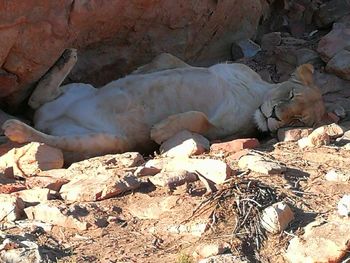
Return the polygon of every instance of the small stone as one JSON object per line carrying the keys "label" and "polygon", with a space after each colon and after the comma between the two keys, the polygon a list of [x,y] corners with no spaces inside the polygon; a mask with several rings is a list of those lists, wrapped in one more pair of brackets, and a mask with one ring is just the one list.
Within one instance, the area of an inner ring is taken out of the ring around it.
{"label": "small stone", "polygon": [[273,32],[263,35],[262,39],[261,40],[261,46],[262,50],[267,51],[272,51],[274,50],[276,46],[280,45],[282,40],[281,33],[279,32]]}
{"label": "small stone", "polygon": [[195,252],[196,256],[202,258],[206,258],[219,255],[230,249],[230,247],[228,243],[218,242],[214,243],[209,243],[201,244],[201,245],[197,247]]}
{"label": "small stone", "polygon": [[283,201],[274,204],[266,208],[262,213],[261,225],[268,231],[272,233],[279,233],[285,230],[289,223],[294,219],[294,215],[292,211],[288,205],[284,202]]}
{"label": "small stone", "polygon": [[279,141],[297,141],[310,135],[313,130],[314,129],[308,128],[292,128],[286,127],[288,128],[282,128],[278,129],[277,136]]}
{"label": "small stone", "polygon": [[308,137],[298,140],[298,144],[300,148],[313,147],[319,147],[323,145],[328,145],[330,142],[330,138],[328,134],[323,131],[325,130],[319,130],[317,129],[311,133]]}
{"label": "small stone", "polygon": [[44,204],[42,203],[35,206],[32,206],[25,209],[24,210],[29,220],[38,220],[47,223],[68,228],[71,228],[83,231],[87,229],[89,225],[85,222],[82,222],[75,218],[71,215],[65,215],[61,209],[49,204]]}
{"label": "small stone", "polygon": [[251,170],[255,172],[269,175],[276,174],[280,174],[286,171],[286,167],[283,165],[281,165],[274,161],[260,155],[252,154],[247,154],[249,155],[242,156],[239,160],[238,164],[239,168],[243,169],[247,169]]}
{"label": "small stone", "polygon": [[150,182],[156,186],[164,187],[166,186],[170,188],[174,188],[181,185],[198,180],[197,174],[189,172],[185,170],[177,170],[179,171],[161,172],[154,176],[149,178]]}
{"label": "small stone", "polygon": [[349,217],[350,215],[350,195],[345,195],[339,200],[338,205],[338,211],[339,215]]}
{"label": "small stone", "polygon": [[346,220],[334,219],[326,223],[315,221],[306,226],[304,233],[301,237],[294,237],[290,242],[285,256],[289,262],[298,263],[303,263],[308,262],[312,263],[321,262],[341,262],[341,258],[346,254],[350,247],[349,239],[350,227],[350,222],[347,218]]}
{"label": "small stone", "polygon": [[193,155],[198,155],[203,153],[209,149],[209,142],[206,138],[199,134],[194,133],[187,131],[181,131],[175,135],[164,142],[162,144],[160,147],[160,151],[163,156],[171,157],[175,157],[180,156],[189,157]]}
{"label": "small stone", "polygon": [[249,263],[246,261],[242,260],[239,258],[231,254],[224,254],[220,255],[214,256],[204,259],[201,260],[197,263]]}
{"label": "small stone", "polygon": [[250,151],[247,149],[243,149],[245,150],[242,150],[233,154],[228,156],[227,159],[230,162],[239,160],[241,157],[246,155],[249,154]]}
{"label": "small stone", "polygon": [[327,63],[326,70],[327,72],[332,73],[343,79],[348,80],[350,80],[350,51],[344,50],[343,50],[339,52]]}
{"label": "small stone", "polygon": [[334,170],[332,170],[326,173],[325,178],[327,181],[338,182],[346,182],[350,180],[350,173],[347,173],[347,174]]}
{"label": "small stone", "polygon": [[52,169],[57,169],[63,167],[64,160],[63,159],[63,154],[61,150],[52,147],[41,143],[33,142],[19,148],[15,148],[0,157],[0,170],[2,170],[7,177],[28,177],[37,175],[39,172]]}
{"label": "small stone", "polygon": [[208,227],[208,225],[207,223],[199,222],[192,222],[192,223],[188,225],[184,224],[180,224],[170,225],[167,229],[168,232],[172,234],[178,234],[182,235],[187,234],[195,236],[200,237],[204,234]]}
{"label": "small stone", "polygon": [[311,64],[315,63],[322,62],[317,52],[313,50],[306,48],[303,48],[296,50],[295,53],[297,60],[297,64],[298,66],[304,64],[311,63]]}
{"label": "small stone", "polygon": [[2,221],[6,221],[11,222],[16,220],[20,218],[23,213],[24,205],[23,201],[21,198],[5,194],[0,194],[0,220]]}
{"label": "small stone", "polygon": [[348,143],[344,145],[343,148],[345,150],[349,150],[350,152],[350,143]]}
{"label": "small stone", "polygon": [[24,202],[29,203],[43,203],[50,199],[50,189],[44,188],[32,188],[34,189],[29,189],[20,191],[12,194],[14,196],[16,196],[22,199]]}
{"label": "small stone", "polygon": [[231,153],[235,153],[240,151],[244,149],[252,149],[260,146],[260,145],[259,141],[255,138],[248,138],[246,139],[238,139],[227,142],[220,143],[216,143],[212,144],[210,148],[211,152],[219,152],[219,151]]}

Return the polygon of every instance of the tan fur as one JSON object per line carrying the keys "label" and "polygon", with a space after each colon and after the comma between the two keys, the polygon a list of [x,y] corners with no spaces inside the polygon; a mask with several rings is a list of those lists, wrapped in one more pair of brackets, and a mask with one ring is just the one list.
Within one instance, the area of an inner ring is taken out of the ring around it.
{"label": "tan fur", "polygon": [[51,96],[45,101],[46,92],[44,92],[41,84],[30,100],[32,105],[39,107],[35,115],[35,130],[22,122],[14,120],[7,121],[3,126],[6,135],[12,140],[20,142],[36,141],[43,142],[70,152],[77,153],[78,159],[104,154],[134,150],[147,150],[154,149],[154,142],[161,143],[181,130],[187,130],[201,134],[210,139],[234,138],[250,136],[257,129],[275,131],[280,127],[300,123],[312,126],[320,122],[325,112],[320,91],[314,85],[312,79],[313,66],[309,65],[300,66],[290,80],[279,84],[272,84],[264,82],[259,75],[243,64],[220,64],[207,68],[192,67],[170,54],[163,54],[150,63],[140,68],[131,75],[110,83],[98,90],[87,84],[71,84],[58,88],[57,83],[61,83],[60,77],[67,75],[75,58],[68,59],[67,66],[53,67],[51,75],[43,78],[52,94],[62,93],[56,99]]}

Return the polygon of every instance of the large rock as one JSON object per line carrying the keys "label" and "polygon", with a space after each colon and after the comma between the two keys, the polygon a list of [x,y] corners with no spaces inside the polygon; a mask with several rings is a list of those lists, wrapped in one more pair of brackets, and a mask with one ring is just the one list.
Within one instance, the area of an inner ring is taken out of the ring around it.
{"label": "large rock", "polygon": [[74,174],[74,176],[70,182],[62,186],[60,190],[60,194],[64,200],[71,202],[82,201],[93,201],[105,199],[113,197],[123,192],[135,189],[140,186],[140,181],[133,175],[132,170],[145,161],[139,153],[123,153],[125,154],[107,155],[90,159],[76,163],[70,166],[68,170]]}
{"label": "large rock", "polygon": [[346,252],[350,247],[349,239],[350,223],[348,220],[331,220],[327,223],[323,224],[320,222],[313,222],[306,226],[304,235],[299,237],[295,237],[291,240],[286,253],[286,257],[290,263],[302,263],[307,262],[311,263],[322,262],[341,262],[341,258],[346,254]]}
{"label": "large rock", "polygon": [[321,5],[320,7],[317,11],[315,15],[315,20],[316,24],[320,27],[325,27],[330,25],[334,22],[338,20],[340,18],[348,14],[350,14],[350,1],[348,0],[331,0]]}
{"label": "large rock", "polygon": [[336,54],[327,64],[326,69],[328,72],[333,73],[339,77],[340,77],[346,80],[350,80],[350,51],[346,50],[342,50]]}
{"label": "large rock", "polygon": [[326,62],[327,62],[337,53],[347,47],[350,46],[350,23],[334,23],[331,31],[319,41],[317,50],[320,54],[321,58]]}
{"label": "large rock", "polygon": [[89,1],[81,0],[74,1],[70,0],[52,1],[46,0],[14,0],[10,2],[1,2],[0,7],[0,62],[1,66],[0,83],[0,101],[12,105],[22,100],[30,88],[50,67],[58,58],[64,49],[70,47],[78,47],[80,60],[68,80],[76,82],[89,82],[97,85],[101,85],[127,73],[149,60],[161,52],[169,52],[182,58],[189,62],[202,65],[230,59],[231,43],[249,38],[254,32],[264,11],[264,7],[268,6],[265,0],[246,0],[243,5],[240,0],[224,1],[203,0],[199,2],[195,0],[178,0],[151,1],[147,0],[131,1],[112,0],[108,1],[93,0]]}

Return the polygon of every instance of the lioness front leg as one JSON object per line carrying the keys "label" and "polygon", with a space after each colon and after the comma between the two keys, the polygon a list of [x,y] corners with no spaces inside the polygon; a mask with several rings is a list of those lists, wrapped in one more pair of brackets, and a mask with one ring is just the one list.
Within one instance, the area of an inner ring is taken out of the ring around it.
{"label": "lioness front leg", "polygon": [[77,61],[77,51],[74,49],[66,49],[61,56],[57,61],[51,68],[39,81],[34,91],[29,99],[28,103],[31,108],[36,109],[40,107],[44,104],[53,100],[60,96],[63,92],[60,88],[60,86],[66,77],[70,72],[76,63]]}
{"label": "lioness front leg", "polygon": [[64,151],[72,152],[83,153],[91,157],[111,153],[119,153],[124,152],[129,149],[127,142],[123,137],[105,133],[99,133],[83,134],[68,136],[56,136],[48,135],[39,131],[20,121],[11,119],[5,122],[2,127],[6,136],[11,140],[19,143],[34,142],[39,142],[44,143],[50,146],[58,148]]}
{"label": "lioness front leg", "polygon": [[207,116],[203,112],[195,111],[190,111],[182,113],[173,115],[168,117],[164,120],[154,125],[151,130],[151,139],[160,144],[182,130],[186,130],[203,135],[210,130],[209,129],[214,127],[209,121]]}

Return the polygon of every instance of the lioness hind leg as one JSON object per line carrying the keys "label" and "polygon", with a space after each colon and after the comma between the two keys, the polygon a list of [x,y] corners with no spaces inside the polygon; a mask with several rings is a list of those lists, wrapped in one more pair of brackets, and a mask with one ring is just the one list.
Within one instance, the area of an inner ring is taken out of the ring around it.
{"label": "lioness hind leg", "polygon": [[39,108],[42,105],[55,99],[61,95],[63,91],[60,88],[60,86],[66,77],[77,62],[77,51],[74,49],[66,49],[61,56],[57,61],[51,68],[39,81],[37,85],[28,102],[29,106],[35,109]]}
{"label": "lioness hind leg", "polygon": [[83,153],[90,157],[110,153],[117,153],[126,151],[128,147],[127,141],[123,137],[105,133],[99,133],[83,134],[68,136],[56,136],[48,135],[37,130],[18,120],[7,120],[2,127],[5,134],[10,140],[21,143],[32,142],[39,142],[44,143],[50,146],[58,148],[64,151]]}
{"label": "lioness hind leg", "polygon": [[203,113],[198,111],[189,111],[183,113],[172,115],[168,117],[164,120],[154,125],[151,130],[151,139],[160,144],[182,130],[186,130],[203,135],[207,132],[214,127],[209,121],[207,116]]}
{"label": "lioness hind leg", "polygon": [[140,67],[139,68],[132,72],[132,74],[143,74],[161,71],[164,70],[178,68],[190,67],[190,65],[189,65],[180,59],[168,53],[162,53],[156,57],[149,63]]}

